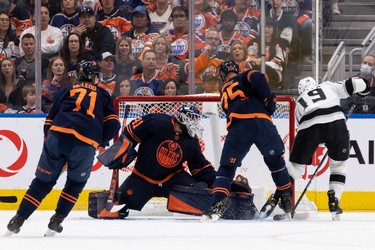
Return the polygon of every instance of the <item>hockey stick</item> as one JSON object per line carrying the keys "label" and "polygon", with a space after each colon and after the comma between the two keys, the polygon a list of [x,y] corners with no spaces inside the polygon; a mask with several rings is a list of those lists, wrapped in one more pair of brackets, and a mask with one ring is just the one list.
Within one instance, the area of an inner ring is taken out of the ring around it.
{"label": "hockey stick", "polygon": [[[119,182],[119,169],[114,169],[112,175],[110,186],[109,195],[106,205],[106,210],[110,212],[117,212],[127,205],[125,204],[120,205],[114,204],[115,194],[118,188]],[[123,120],[121,133],[123,132],[125,128],[130,107],[126,103],[125,108],[124,116]]]}
{"label": "hockey stick", "polygon": [[7,203],[16,203],[18,200],[16,196],[0,196],[0,202]]}
{"label": "hockey stick", "polygon": [[[291,212],[291,216],[293,219],[297,208],[306,192],[312,181],[315,177],[319,170],[323,164],[328,155],[328,150],[324,155],[318,166],[315,170],[306,186],[302,192],[296,203]],[[346,121],[347,121],[353,112],[357,105],[361,97],[358,94],[358,96],[354,103],[351,107],[347,114]]]}

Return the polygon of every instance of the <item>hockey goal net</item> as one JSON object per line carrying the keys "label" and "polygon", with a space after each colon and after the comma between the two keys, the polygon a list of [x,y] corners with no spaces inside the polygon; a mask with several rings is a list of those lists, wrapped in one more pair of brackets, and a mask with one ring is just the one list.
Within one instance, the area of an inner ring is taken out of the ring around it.
{"label": "hockey goal net", "polygon": [[[203,135],[200,141],[202,151],[208,160],[212,163],[216,170],[219,166],[219,162],[223,145],[227,134],[226,127],[226,117],[220,105],[220,99],[219,95],[195,95],[191,96],[175,96],[171,97],[161,96],[156,96],[148,97],[138,96],[118,97],[115,101],[115,108],[124,126],[137,117],[152,113],[162,113],[170,115],[174,115],[180,106],[184,104],[192,105],[198,108],[202,113],[201,125],[203,128]],[[243,161],[242,166],[238,168],[236,174],[240,174],[247,177],[254,194],[254,202],[259,211],[271,193],[275,191],[275,186],[272,180],[271,175],[267,167],[264,163],[263,158],[256,147],[254,145]],[[289,152],[293,143],[295,132],[295,119],[294,115],[295,103],[293,98],[289,96],[277,96],[277,108],[272,118],[285,145],[285,159],[289,159]],[[153,198],[140,214],[147,215],[152,214],[156,215],[167,214],[166,205],[166,199],[160,198]],[[120,174],[121,181],[129,175],[133,167],[134,162],[125,169]],[[296,184],[295,201],[303,189],[303,185]],[[298,207],[303,210],[310,210],[315,205],[308,204],[306,208],[303,201]]]}

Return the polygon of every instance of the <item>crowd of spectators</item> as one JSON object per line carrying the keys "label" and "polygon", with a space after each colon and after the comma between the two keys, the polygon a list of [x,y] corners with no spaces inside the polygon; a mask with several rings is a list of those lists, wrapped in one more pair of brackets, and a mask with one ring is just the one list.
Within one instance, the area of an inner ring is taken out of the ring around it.
{"label": "crowd of spectators", "polygon": [[[100,83],[111,92],[114,98],[121,95],[179,95],[188,94],[190,81],[194,81],[196,93],[219,93],[221,82],[217,68],[221,62],[231,59],[239,63],[241,71],[252,69],[260,69],[260,5],[258,0],[223,0],[219,1],[201,0],[190,1],[176,0],[123,1],[119,0],[81,0],[41,1],[41,21],[42,83],[35,83],[35,26],[33,26],[34,0],[0,0],[0,59],[2,59],[0,77],[0,112],[13,113],[19,111],[26,113],[34,111],[29,97],[36,93],[28,87],[23,91],[24,85],[39,85],[42,89],[42,111],[47,112],[53,96],[59,88],[77,81],[77,68],[80,60],[95,60],[101,68]],[[308,63],[311,56],[311,1],[296,1],[273,0],[267,2],[265,35],[266,39],[266,72],[271,89],[295,88],[296,83],[292,79],[297,73],[296,66],[301,62]],[[194,80],[189,77],[189,56],[190,36],[194,36]],[[189,34],[189,21],[194,18],[195,34]],[[193,17],[189,17],[189,4],[194,4],[195,13]]]}

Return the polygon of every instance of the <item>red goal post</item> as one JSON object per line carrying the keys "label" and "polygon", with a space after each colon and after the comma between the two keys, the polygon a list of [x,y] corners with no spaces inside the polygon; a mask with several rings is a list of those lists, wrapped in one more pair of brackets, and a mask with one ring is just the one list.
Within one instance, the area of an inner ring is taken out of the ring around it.
{"label": "red goal post", "polygon": [[[128,123],[137,117],[152,113],[162,113],[174,115],[179,107],[184,104],[189,104],[197,107],[202,113],[202,119],[201,124],[203,128],[203,135],[200,140],[201,148],[207,159],[211,161],[217,170],[219,162],[222,148],[226,134],[226,117],[220,106],[220,96],[212,94],[210,95],[167,96],[134,96],[118,97],[115,101],[115,109],[119,116],[121,121],[123,121],[126,106],[128,109],[126,122]],[[237,173],[247,177],[254,193],[254,201],[259,210],[268,197],[275,189],[269,170],[265,165],[262,157],[254,145],[245,158],[241,167],[237,169]],[[295,100],[290,96],[277,96],[276,101],[276,110],[272,117],[274,123],[277,127],[280,135],[285,145],[285,159],[289,159],[289,152],[293,144],[295,133],[295,118],[294,114],[295,106]],[[123,171],[121,176],[125,177],[131,170],[133,164],[130,164],[130,169]]]}

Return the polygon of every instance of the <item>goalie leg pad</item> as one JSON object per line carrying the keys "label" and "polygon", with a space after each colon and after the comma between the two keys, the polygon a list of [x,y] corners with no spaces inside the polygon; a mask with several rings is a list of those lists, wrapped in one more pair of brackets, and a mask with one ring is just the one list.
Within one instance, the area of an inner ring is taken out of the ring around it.
{"label": "goalie leg pad", "polygon": [[[197,188],[185,186],[176,186],[171,186],[167,207],[168,211],[192,215],[202,215],[211,208],[213,197],[212,191],[208,189]],[[241,220],[248,220],[255,219],[255,216],[259,213],[253,202],[253,194],[245,192],[232,192],[230,195],[232,204],[224,214],[222,218],[226,219]]]}
{"label": "goalie leg pad", "polygon": [[203,215],[204,212],[211,208],[212,200],[213,196],[211,190],[206,188],[197,188],[186,186],[182,186],[174,185],[176,186],[171,186],[169,195],[168,200],[167,207],[168,211],[172,212],[176,212],[185,214],[196,215]]}
{"label": "goalie leg pad", "polygon": [[117,141],[111,146],[104,151],[104,152],[97,156],[98,160],[105,166],[106,166],[110,169],[122,168],[128,166],[137,156],[137,152],[132,147],[132,143],[126,136],[122,135],[121,135]]}

